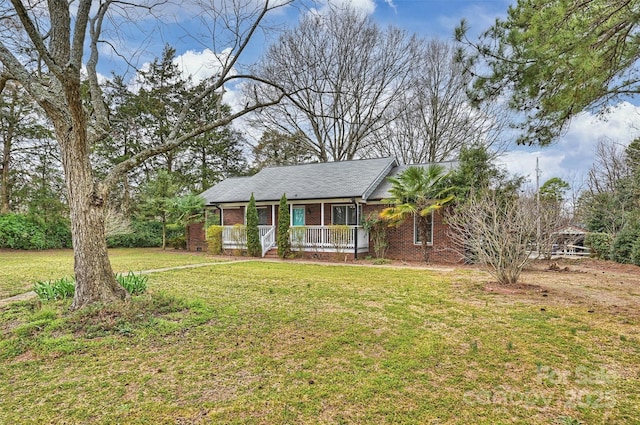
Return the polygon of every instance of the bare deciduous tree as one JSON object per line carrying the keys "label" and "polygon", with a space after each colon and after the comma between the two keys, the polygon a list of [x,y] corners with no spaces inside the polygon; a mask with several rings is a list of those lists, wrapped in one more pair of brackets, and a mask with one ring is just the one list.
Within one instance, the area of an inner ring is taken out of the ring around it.
{"label": "bare deciduous tree", "polygon": [[[615,235],[624,227],[630,217],[629,214],[638,208],[637,196],[635,191],[633,162],[629,155],[633,156],[633,150],[611,139],[603,138],[596,144],[595,161],[588,174],[587,189],[582,192],[579,202],[578,215],[590,230],[598,232],[604,232]],[[635,146],[633,141],[630,146]]]}
{"label": "bare deciduous tree", "polygon": [[[212,34],[225,34],[233,41],[226,45],[227,53],[218,55],[217,72],[200,94],[184,104],[162,144],[150,146],[112,167],[103,179],[96,180],[90,156],[90,147],[108,137],[110,130],[110,119],[99,82],[97,69],[103,32],[118,36],[123,21],[141,10],[147,11],[146,20],[157,6],[149,2],[134,3],[111,0],[69,2],[65,0],[54,0],[38,2],[11,0],[10,5],[4,2],[0,6],[0,58],[2,78],[18,81],[45,112],[52,123],[61,154],[69,203],[75,263],[76,289],[71,309],[77,309],[96,302],[109,302],[125,299],[128,295],[116,281],[108,257],[105,236],[105,210],[110,190],[128,172],[149,158],[171,151],[193,137],[226,124],[250,112],[279,101],[280,92],[272,99],[249,104],[241,110],[184,131],[190,109],[229,82],[252,77],[236,71],[239,58],[269,12],[291,1],[243,1],[182,4],[182,11],[194,6]],[[84,101],[83,70],[86,74],[89,101]],[[212,37],[206,40],[217,42],[220,38]]]}
{"label": "bare deciduous tree", "polygon": [[422,42],[411,67],[408,87],[402,91],[388,110],[384,121],[390,123],[372,135],[372,143],[367,144],[365,155],[369,157],[390,156],[405,164],[413,164],[442,161],[454,159],[462,146],[483,145],[500,149],[500,134],[507,124],[508,110],[496,102],[488,102],[477,107],[472,106],[466,93],[470,83],[470,75],[456,59],[456,50],[454,45],[443,40],[433,39]]}
{"label": "bare deciduous tree", "polygon": [[608,138],[601,138],[596,145],[595,161],[588,174],[588,188],[591,193],[594,194],[616,191],[619,181],[628,176],[630,171],[626,159],[626,155],[624,146]]}
{"label": "bare deciduous tree", "polygon": [[537,199],[535,205],[538,223],[538,228],[536,236],[536,243],[538,258],[550,259],[554,253],[554,246],[558,249],[566,248],[566,246],[560,248],[560,244],[569,245],[576,243],[567,235],[562,235],[558,233],[566,226],[571,223],[571,218],[567,211],[563,192],[553,194],[549,192],[544,193],[543,190],[549,181],[561,181],[568,186],[563,188],[565,192],[569,190],[568,184],[560,179],[554,178],[546,182],[542,187],[539,202],[534,193],[528,194],[527,198],[532,200]]}
{"label": "bare deciduous tree", "polygon": [[504,197],[492,190],[487,190],[468,198],[463,204],[458,205],[447,219],[451,229],[451,237],[456,244],[461,254],[467,259],[480,264],[488,266],[489,272],[500,284],[514,284],[518,281],[521,271],[529,261],[531,244],[535,244],[537,228],[537,218],[535,201],[528,197],[522,198],[512,196]]}
{"label": "bare deciduous tree", "polygon": [[401,97],[409,82],[411,66],[417,61],[418,40],[395,28],[382,29],[368,17],[354,10],[332,8],[327,14],[311,13],[304,16],[297,28],[287,31],[267,52],[262,63],[260,73],[264,78],[276,80],[292,94],[275,107],[262,110],[254,121],[262,127],[293,135],[303,135],[302,139],[320,161],[337,161],[353,159],[359,152],[365,141],[395,118],[391,106]]}

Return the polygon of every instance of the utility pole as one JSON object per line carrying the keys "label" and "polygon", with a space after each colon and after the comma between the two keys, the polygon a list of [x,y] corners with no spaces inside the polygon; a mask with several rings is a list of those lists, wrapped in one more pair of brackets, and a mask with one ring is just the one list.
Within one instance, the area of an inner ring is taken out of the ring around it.
{"label": "utility pole", "polygon": [[539,160],[539,156],[536,159],[536,203],[537,225],[537,237],[536,244],[537,254],[540,258],[540,252],[541,230],[541,219],[540,196],[540,175]]}

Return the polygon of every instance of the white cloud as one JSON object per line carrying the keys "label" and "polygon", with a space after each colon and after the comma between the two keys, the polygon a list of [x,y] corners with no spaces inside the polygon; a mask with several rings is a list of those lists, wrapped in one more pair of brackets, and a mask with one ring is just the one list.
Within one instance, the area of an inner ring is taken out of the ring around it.
{"label": "white cloud", "polygon": [[[359,11],[367,15],[371,15],[375,12],[376,6],[375,0],[325,0],[324,5],[320,7],[317,11],[318,13],[323,14],[327,12],[331,7],[342,9],[350,8],[354,10]],[[385,0],[388,3],[393,1],[391,0]]]}
{"label": "white cloud", "polygon": [[527,176],[531,183],[535,183],[535,176],[536,158],[539,158],[541,173],[541,183],[553,177],[559,177],[575,186],[582,184],[590,168],[594,164],[596,145],[601,138],[608,138],[626,146],[636,137],[640,136],[640,129],[634,126],[640,117],[640,107],[627,102],[622,102],[611,108],[606,115],[600,116],[587,112],[582,113],[575,118],[571,124],[567,133],[556,143],[547,147],[516,147],[504,155],[501,159],[511,173]]}
{"label": "white cloud", "polygon": [[393,0],[384,0],[385,3],[396,12],[397,12],[397,7]]}
{"label": "white cloud", "polygon": [[218,55],[209,49],[205,49],[202,51],[189,50],[175,58],[174,62],[179,68],[185,78],[190,76],[194,84],[198,84],[202,81],[215,75],[223,68],[223,64],[228,61],[231,53],[231,49],[227,49]]}

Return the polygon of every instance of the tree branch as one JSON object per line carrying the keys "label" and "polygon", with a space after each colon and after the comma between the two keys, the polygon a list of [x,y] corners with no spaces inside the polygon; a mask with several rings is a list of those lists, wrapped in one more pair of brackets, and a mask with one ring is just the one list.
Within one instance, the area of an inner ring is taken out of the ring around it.
{"label": "tree branch", "polygon": [[99,57],[98,43],[102,28],[102,24],[107,11],[113,0],[108,0],[100,5],[96,15],[89,20],[90,24],[90,56],[87,62],[87,70],[91,100],[96,120],[94,132],[91,136],[90,144],[92,145],[105,138],[109,133],[110,126],[107,108],[103,100],[102,91],[98,82],[96,69]]}
{"label": "tree branch", "polygon": [[18,0],[11,0],[11,1],[24,28],[29,38],[33,43],[41,58],[50,70],[57,75],[62,75],[62,68],[58,66],[48,50],[41,35],[36,28],[22,2]]}
{"label": "tree branch", "polygon": [[151,147],[144,150],[115,166],[99,186],[100,195],[105,198],[110,190],[122,176],[142,163],[146,160],[156,156],[170,151],[178,147],[189,140],[201,134],[229,124],[234,120],[256,110],[274,105],[280,102],[284,95],[283,93],[279,98],[263,103],[256,104],[245,108],[238,112],[219,119],[206,125],[201,126],[193,130],[178,137],[176,136],[180,129],[175,126],[172,132],[169,141],[161,145]]}

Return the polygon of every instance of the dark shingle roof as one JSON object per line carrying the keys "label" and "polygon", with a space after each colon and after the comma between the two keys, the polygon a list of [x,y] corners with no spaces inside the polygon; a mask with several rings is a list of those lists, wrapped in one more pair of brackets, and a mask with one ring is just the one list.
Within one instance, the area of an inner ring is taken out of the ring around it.
{"label": "dark shingle roof", "polygon": [[[445,162],[405,165],[395,166],[385,177],[395,177],[410,167],[428,167],[431,165],[440,165],[445,169],[445,173],[454,169],[458,166],[458,161],[449,161]],[[390,195],[389,191],[393,185],[385,178],[383,180],[371,194],[369,197],[370,200],[380,200],[389,199]]]}
{"label": "dark shingle roof", "polygon": [[244,202],[248,201],[252,192],[257,201],[278,201],[284,192],[289,200],[342,198],[361,197],[366,200],[374,192],[396,164],[395,160],[391,158],[372,159],[325,163],[319,163],[289,166],[266,168],[253,176],[227,179],[217,184],[201,194],[208,204],[221,203]]}

